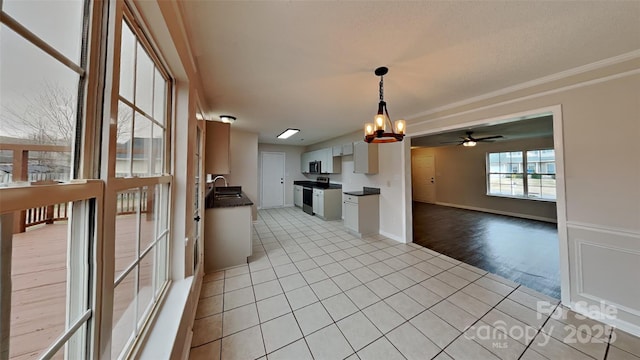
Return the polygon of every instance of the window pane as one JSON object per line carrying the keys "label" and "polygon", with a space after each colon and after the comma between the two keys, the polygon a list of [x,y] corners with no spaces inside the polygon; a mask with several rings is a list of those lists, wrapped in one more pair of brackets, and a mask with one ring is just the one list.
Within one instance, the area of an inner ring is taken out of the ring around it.
{"label": "window pane", "polygon": [[162,288],[162,286],[167,280],[167,263],[168,259],[167,246],[167,235],[162,236],[157,245],[155,255],[157,259],[155,269],[155,280],[157,285],[155,287],[156,297]]}
{"label": "window pane", "polygon": [[135,295],[136,291],[135,284],[135,278],[137,273],[137,269],[133,269],[118,286],[114,290],[113,316],[112,331],[111,358],[115,360],[123,350],[128,342],[133,337],[134,331],[135,307]]}
{"label": "window pane", "polygon": [[145,319],[150,307],[154,295],[153,282],[154,262],[155,252],[153,249],[142,258],[139,265],[139,271],[138,296],[137,300],[138,304],[138,317],[137,315],[138,326],[141,326],[140,322]]}
{"label": "window pane", "polygon": [[134,103],[133,93],[135,68],[136,39],[129,26],[123,21],[122,32],[122,37],[120,61],[120,83],[119,92],[121,96]]}
{"label": "window pane", "polygon": [[[80,56],[83,19],[83,13],[84,1],[35,1],[13,0],[3,0],[1,9],[50,45],[55,48],[71,60],[79,64]],[[3,35],[2,42],[6,41]]]}
{"label": "window pane", "polygon": [[[56,177],[65,180],[70,178],[72,162],[70,152],[75,136],[75,129],[77,109],[78,75],[39,49],[29,43],[3,25],[0,29],[0,71],[2,78],[0,82],[0,105],[2,109],[2,124],[0,128],[3,143],[17,143],[23,145],[28,152],[30,146],[41,145],[51,146],[47,156],[50,160],[40,159],[36,160],[37,164],[45,166],[41,172],[54,173],[62,173]],[[28,181],[28,177],[13,176],[13,181]],[[18,168],[14,173],[12,168],[11,173],[23,174]],[[25,160],[25,166],[34,162]]]}
{"label": "window pane", "polygon": [[154,72],[154,88],[153,99],[154,107],[152,117],[157,121],[162,124],[164,124],[164,119],[166,99],[166,81],[162,76],[157,68],[156,68]]}
{"label": "window pane", "polygon": [[25,210],[26,232],[13,234],[11,261],[12,261],[11,276],[12,286],[11,290],[10,349],[9,358],[28,357],[36,357],[49,347],[65,330],[68,277],[67,255],[69,236],[67,218],[70,202]]}
{"label": "window pane", "polygon": [[155,185],[150,187],[143,187],[142,192],[140,228],[140,252],[145,250],[152,244],[156,237],[155,233],[156,225],[156,220],[157,220],[155,212],[156,208],[156,202]]}
{"label": "window pane", "polygon": [[123,272],[129,266],[136,260],[138,255],[136,246],[138,239],[137,219],[140,199],[138,189],[134,188],[118,193],[117,197],[116,208],[115,243],[115,277],[118,278]]}
{"label": "window pane", "polygon": [[158,125],[154,124],[153,125],[152,133],[153,135],[151,158],[152,158],[151,165],[151,174],[155,175],[159,175],[163,173],[164,167],[163,158],[164,160],[164,146],[165,132],[163,128]]}
{"label": "window pane", "polygon": [[5,187],[11,182],[12,176],[13,151],[7,150],[0,150],[0,187]]}
{"label": "window pane", "polygon": [[146,176],[152,174],[152,166],[153,162],[151,161],[152,153],[152,131],[153,123],[148,119],[139,113],[136,112],[135,116],[134,127],[133,156],[133,161],[132,174]]}
{"label": "window pane", "polygon": [[131,160],[133,129],[132,130],[133,120],[133,110],[123,102],[119,102],[118,115],[118,120],[116,134],[116,177],[123,177],[130,176],[131,172]]}
{"label": "window pane", "polygon": [[137,45],[136,59],[137,57],[136,66],[136,86],[135,102],[136,106],[146,113],[151,115],[153,110],[152,104],[152,100],[154,88],[153,84],[154,70],[154,65],[151,59],[139,42]]}
{"label": "window pane", "polygon": [[489,193],[492,194],[500,194],[500,176],[502,175],[496,174],[493,174],[489,175]]}

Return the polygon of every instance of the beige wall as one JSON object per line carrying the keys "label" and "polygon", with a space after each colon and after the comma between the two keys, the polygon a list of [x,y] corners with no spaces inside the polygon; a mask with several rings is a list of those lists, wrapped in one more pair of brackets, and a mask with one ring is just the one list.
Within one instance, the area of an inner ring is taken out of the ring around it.
{"label": "beige wall", "polygon": [[233,129],[232,126],[230,137],[230,175],[225,175],[230,186],[241,186],[246,195],[251,199],[254,204],[252,207],[253,219],[257,221],[257,206],[259,201],[258,192],[258,137],[257,133],[247,132]]}
{"label": "beige wall", "polygon": [[491,152],[526,150],[549,148],[554,146],[552,137],[545,137],[507,141],[500,141],[493,143],[480,143],[474,147],[448,146],[425,148],[417,148],[412,150],[412,155],[419,153],[430,154],[434,156],[436,177],[436,202],[440,204],[464,207],[491,212],[504,213],[516,216],[552,221],[556,221],[556,207],[554,202],[486,196],[486,153]]}
{"label": "beige wall", "polygon": [[[403,206],[404,192],[403,174],[404,172],[403,153],[405,142],[401,143],[379,144],[379,170],[378,174],[369,175],[353,173],[354,165],[352,155],[342,156],[342,173],[329,175],[331,182],[341,183],[344,191],[362,190],[363,186],[380,188],[381,192],[380,199],[380,217],[379,221],[381,234],[399,241],[404,241],[405,237],[403,224],[405,219]],[[327,141],[309,146],[307,151],[358,141],[363,141],[362,131],[358,131]],[[311,180],[317,176],[310,176]]]}
{"label": "beige wall", "polygon": [[260,202],[261,190],[261,185],[262,181],[261,177],[262,173],[261,164],[261,152],[279,152],[285,154],[285,186],[284,190],[285,194],[284,206],[293,206],[293,181],[300,180],[306,180],[305,176],[301,173],[301,154],[305,151],[303,146],[268,144],[259,143],[258,148],[259,157],[258,164],[258,203]]}

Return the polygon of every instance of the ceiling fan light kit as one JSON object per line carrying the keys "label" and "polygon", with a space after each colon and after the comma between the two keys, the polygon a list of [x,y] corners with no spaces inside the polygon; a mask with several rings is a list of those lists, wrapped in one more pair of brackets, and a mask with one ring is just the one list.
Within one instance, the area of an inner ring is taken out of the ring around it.
{"label": "ceiling fan light kit", "polygon": [[491,136],[479,138],[475,138],[472,136],[473,132],[474,131],[467,131],[466,133],[466,137],[459,137],[463,140],[461,141],[446,142],[443,144],[452,143],[456,143],[457,145],[461,145],[467,147],[472,147],[476,146],[478,142],[494,142],[494,139],[503,138],[503,136],[501,135]]}
{"label": "ceiling fan light kit", "polygon": [[[406,124],[405,120],[396,120],[392,125],[388,112],[386,104],[384,100],[383,77],[388,73],[388,67],[380,67],[375,70],[375,75],[380,77],[379,88],[379,99],[378,110],[373,123],[365,123],[364,128],[365,137],[364,141],[368,143],[385,143],[402,141],[405,135]],[[386,126],[389,125],[391,133],[386,131]]]}

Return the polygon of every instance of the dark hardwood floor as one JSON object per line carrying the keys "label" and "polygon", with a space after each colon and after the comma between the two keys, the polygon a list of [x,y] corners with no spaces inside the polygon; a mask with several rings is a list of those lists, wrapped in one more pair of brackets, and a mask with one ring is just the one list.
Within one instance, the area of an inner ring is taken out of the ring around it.
{"label": "dark hardwood floor", "polygon": [[553,297],[560,299],[559,251],[556,224],[436,205],[413,202],[413,230],[415,243],[487,271],[501,276]]}

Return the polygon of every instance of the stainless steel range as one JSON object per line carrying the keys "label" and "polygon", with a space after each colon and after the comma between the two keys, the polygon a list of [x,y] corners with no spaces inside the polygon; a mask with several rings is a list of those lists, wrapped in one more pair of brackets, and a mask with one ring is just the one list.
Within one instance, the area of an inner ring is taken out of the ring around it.
{"label": "stainless steel range", "polygon": [[[303,186],[303,211],[308,214],[312,215],[314,214],[313,209],[313,187],[309,186]],[[329,177],[318,177],[315,183],[315,187],[324,188],[329,188]]]}

